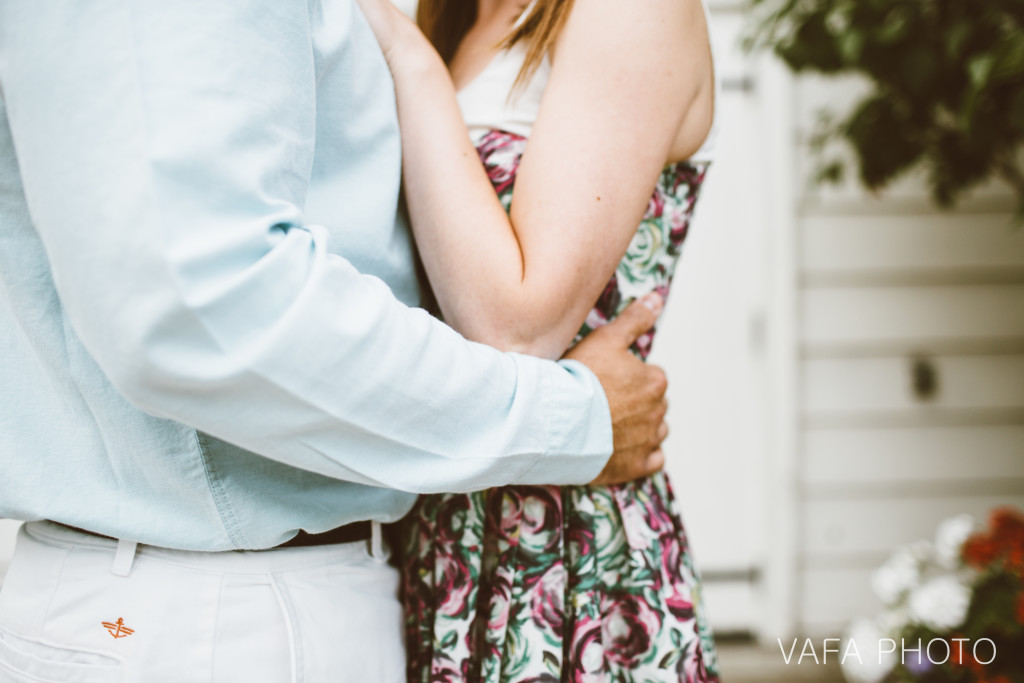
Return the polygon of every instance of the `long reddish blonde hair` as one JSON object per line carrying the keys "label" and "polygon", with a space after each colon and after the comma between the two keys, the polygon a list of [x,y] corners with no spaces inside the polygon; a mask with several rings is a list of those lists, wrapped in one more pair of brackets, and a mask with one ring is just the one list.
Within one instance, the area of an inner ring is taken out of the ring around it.
{"label": "long reddish blonde hair", "polygon": [[[549,52],[564,25],[572,6],[573,0],[536,0],[526,17],[504,37],[500,45],[503,50],[521,42],[526,45],[526,57],[515,82],[514,89],[526,83],[539,66],[545,54]],[[424,33],[438,51],[446,64],[450,64],[458,46],[476,20],[477,10],[477,0],[420,0],[417,11],[417,22]]]}

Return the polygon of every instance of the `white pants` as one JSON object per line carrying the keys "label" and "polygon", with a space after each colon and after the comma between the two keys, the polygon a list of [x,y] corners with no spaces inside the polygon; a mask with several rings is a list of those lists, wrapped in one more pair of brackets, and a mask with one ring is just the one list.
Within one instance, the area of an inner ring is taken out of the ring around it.
{"label": "white pants", "polygon": [[46,522],[32,522],[22,527],[9,571],[0,591],[0,683],[237,683],[398,683],[406,677],[396,570],[370,554],[366,542],[255,552],[197,553],[129,545],[108,540]]}

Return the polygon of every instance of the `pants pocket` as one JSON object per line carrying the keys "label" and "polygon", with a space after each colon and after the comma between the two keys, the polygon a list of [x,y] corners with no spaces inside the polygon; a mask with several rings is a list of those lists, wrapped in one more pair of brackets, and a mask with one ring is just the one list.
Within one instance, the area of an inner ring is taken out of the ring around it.
{"label": "pants pocket", "polygon": [[0,683],[113,683],[123,681],[122,663],[116,658],[100,653],[56,645],[18,636],[5,629],[0,628]]}

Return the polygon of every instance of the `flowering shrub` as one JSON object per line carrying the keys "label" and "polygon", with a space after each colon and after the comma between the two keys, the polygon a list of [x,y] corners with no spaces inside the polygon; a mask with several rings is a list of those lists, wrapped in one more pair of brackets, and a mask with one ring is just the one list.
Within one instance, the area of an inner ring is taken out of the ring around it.
{"label": "flowering shrub", "polygon": [[1000,178],[1012,187],[1018,201],[1019,218],[1024,219],[1024,169],[1021,164],[1024,147],[1024,4],[1018,0],[751,0],[751,8],[761,16],[750,43],[770,48],[794,71],[861,76],[869,86],[866,94],[845,116],[823,118],[813,142],[820,158],[819,179],[839,180],[845,163],[824,156],[829,141],[847,143],[855,153],[859,179],[870,190],[880,189],[911,168],[923,168],[937,204],[948,206],[970,188],[989,178]]}
{"label": "flowering shrub", "polygon": [[847,679],[855,683],[1019,683],[1024,680],[1024,514],[1008,507],[993,510],[988,529],[976,531],[973,519],[966,514],[944,521],[937,531],[935,542],[919,541],[896,552],[872,577],[873,588],[887,609],[874,619],[858,621],[850,629],[846,652],[857,651],[858,657],[843,657],[842,664]]}

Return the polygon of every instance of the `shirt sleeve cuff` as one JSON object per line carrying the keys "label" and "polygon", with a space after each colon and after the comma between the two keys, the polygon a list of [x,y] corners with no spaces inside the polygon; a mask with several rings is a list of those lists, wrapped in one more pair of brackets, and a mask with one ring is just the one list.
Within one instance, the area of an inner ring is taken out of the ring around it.
{"label": "shirt sleeve cuff", "polygon": [[573,360],[558,361],[561,371],[545,373],[540,400],[543,405],[547,429],[546,447],[535,463],[519,477],[519,484],[581,485],[589,483],[602,471],[613,451],[613,441],[610,412],[605,394],[598,379],[585,365]]}

